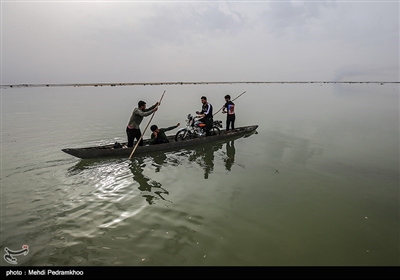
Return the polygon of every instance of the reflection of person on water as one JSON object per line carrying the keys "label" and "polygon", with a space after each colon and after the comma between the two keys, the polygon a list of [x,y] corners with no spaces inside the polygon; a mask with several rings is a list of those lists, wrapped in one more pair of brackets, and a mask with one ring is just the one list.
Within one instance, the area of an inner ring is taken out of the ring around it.
{"label": "reflection of person on water", "polygon": [[231,171],[232,164],[234,163],[235,155],[235,149],[234,142],[233,140],[226,143],[226,153],[227,157],[225,161],[225,164],[226,170]]}
{"label": "reflection of person on water", "polygon": [[147,192],[143,196],[150,205],[155,203],[154,199],[168,200],[163,197],[163,194],[169,195],[169,192],[162,187],[161,183],[155,181],[148,177],[143,174],[143,170],[142,165],[144,164],[142,159],[138,157],[138,162],[133,161],[130,165],[130,169],[133,175],[133,178],[139,185],[138,189],[142,192]]}
{"label": "reflection of person on water", "polygon": [[204,167],[204,179],[208,179],[209,174],[213,171],[214,167],[214,149],[206,149],[204,154],[203,157],[205,166]]}
{"label": "reflection of person on water", "polygon": [[189,158],[190,161],[196,161],[199,165],[203,167],[204,171],[204,179],[208,179],[209,175],[214,169],[214,152],[217,151],[222,148],[222,144],[215,144],[217,145],[210,146],[206,146],[201,148],[197,148],[194,153]]}
{"label": "reflection of person on water", "polygon": [[160,153],[149,157],[153,158],[154,163],[152,165],[156,167],[155,172],[160,172],[162,166],[167,163],[167,157],[165,153]]}

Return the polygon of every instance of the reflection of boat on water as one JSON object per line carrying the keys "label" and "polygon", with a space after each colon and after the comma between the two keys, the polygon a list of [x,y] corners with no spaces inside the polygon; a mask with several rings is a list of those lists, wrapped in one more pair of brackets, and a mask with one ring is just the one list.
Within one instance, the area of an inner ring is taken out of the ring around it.
{"label": "reflection of boat on water", "polygon": [[[68,169],[69,176],[73,176],[80,175],[92,182],[94,177],[95,179],[96,190],[99,185],[101,189],[117,189],[121,186],[127,184],[126,180],[132,182],[132,177],[135,187],[139,190],[141,195],[149,204],[153,204],[158,200],[162,200],[171,203],[166,197],[170,194],[160,183],[149,176],[147,174],[149,170],[148,166],[158,166],[167,165],[167,162],[163,162],[166,157],[165,155],[160,153],[160,156],[143,156],[137,157],[133,160],[122,159],[111,159],[102,161],[89,159],[83,159],[73,166]],[[115,180],[108,180],[113,177]]]}
{"label": "reflection of boat on water", "polygon": [[[258,126],[259,125],[252,125],[248,126],[239,127],[232,131],[221,130],[221,134],[212,136],[188,139],[183,141],[175,141],[175,136],[173,135],[168,136],[170,142],[156,145],[148,145],[149,139],[144,140],[144,146],[137,146],[134,155],[147,154],[154,152],[166,151],[171,150],[197,146],[207,143],[211,143],[233,139],[239,137],[245,137],[255,132]],[[73,156],[84,159],[106,158],[115,157],[124,157],[128,158],[131,154],[133,150],[133,147],[129,148],[114,148],[114,144],[107,145],[82,148],[70,148],[62,149],[62,151]],[[126,143],[121,143],[122,147],[126,146]]]}
{"label": "reflection of boat on water", "polygon": [[154,204],[156,200],[162,199],[171,202],[165,198],[169,195],[169,191],[162,187],[162,184],[154,180],[147,176],[145,170],[150,170],[146,168],[146,164],[156,173],[160,172],[163,167],[179,165],[185,165],[186,162],[198,164],[204,171],[204,179],[208,179],[210,173],[212,173],[214,169],[214,153],[222,149],[224,143],[209,143],[211,144],[201,145],[193,149],[182,149],[176,152],[165,153],[163,152],[146,155],[137,156],[129,165],[131,171],[133,175],[133,179],[139,184],[138,188],[141,192],[143,196],[149,204]]}
{"label": "reflection of boat on water", "polygon": [[[214,171],[216,155],[224,161],[226,170],[230,171],[234,161],[236,149],[234,144],[241,136],[218,141],[203,144],[193,148],[183,148],[176,151],[160,152],[139,155],[130,160],[118,158],[116,159],[110,158],[105,160],[93,159],[82,159],[75,165],[68,169],[70,175],[74,175],[87,172],[92,177],[93,173],[104,175],[105,172],[114,173],[115,169],[126,169],[127,165],[133,176],[133,180],[139,185],[137,187],[141,194],[149,204],[154,204],[157,200],[161,200],[172,203],[168,198],[169,192],[157,175],[153,175],[159,179],[154,180],[150,174],[151,172],[158,173],[164,168],[175,166],[184,166],[187,164],[194,164],[199,166],[204,172],[204,179],[208,179],[210,174]],[[258,133],[254,131],[250,134],[246,134],[245,137]],[[226,144],[226,152],[222,150]]]}

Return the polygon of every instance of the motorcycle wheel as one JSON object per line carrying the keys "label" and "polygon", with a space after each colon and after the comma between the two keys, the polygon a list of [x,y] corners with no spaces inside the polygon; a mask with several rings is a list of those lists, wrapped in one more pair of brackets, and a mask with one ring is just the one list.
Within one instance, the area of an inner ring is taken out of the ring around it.
{"label": "motorcycle wheel", "polygon": [[220,135],[220,130],[219,128],[214,126],[214,127],[211,128],[210,131],[211,136]]}
{"label": "motorcycle wheel", "polygon": [[188,140],[186,139],[190,139],[192,138],[192,134],[189,130],[188,132],[185,128],[185,130],[178,131],[175,136],[175,140],[176,142],[181,141]]}

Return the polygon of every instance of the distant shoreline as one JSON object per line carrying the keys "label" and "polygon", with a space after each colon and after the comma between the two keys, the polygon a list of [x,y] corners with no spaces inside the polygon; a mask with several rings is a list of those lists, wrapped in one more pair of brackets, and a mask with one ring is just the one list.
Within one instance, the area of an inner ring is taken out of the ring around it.
{"label": "distant shoreline", "polygon": [[53,84],[25,84],[5,85],[1,85],[1,87],[13,88],[14,87],[18,88],[21,87],[85,87],[90,86],[94,87],[113,86],[147,86],[170,85],[199,85],[222,84],[314,84],[312,83],[319,84],[379,84],[381,85],[391,83],[400,83],[400,82],[389,82],[367,81],[270,81],[268,82],[158,82],[136,83],[75,83]]}

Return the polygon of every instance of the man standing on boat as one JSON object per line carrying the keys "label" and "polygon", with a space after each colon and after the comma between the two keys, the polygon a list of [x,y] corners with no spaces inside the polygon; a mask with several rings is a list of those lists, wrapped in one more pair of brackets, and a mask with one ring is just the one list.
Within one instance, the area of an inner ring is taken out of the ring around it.
{"label": "man standing on boat", "polygon": [[133,147],[133,144],[135,137],[138,142],[140,138],[139,146],[143,146],[143,141],[142,134],[140,129],[140,125],[144,117],[151,115],[154,112],[158,110],[159,102],[157,102],[152,106],[148,108],[146,108],[146,102],[142,101],[138,101],[138,108],[134,109],[128,123],[126,130],[128,141],[128,147]]}
{"label": "man standing on boat", "polygon": [[202,105],[202,109],[199,113],[199,111],[196,111],[196,113],[201,119],[198,120],[206,124],[206,136],[210,136],[210,129],[212,128],[213,122],[213,108],[211,104],[207,101],[207,97],[203,96],[201,98]]}
{"label": "man standing on boat", "polygon": [[228,132],[231,126],[232,130],[236,129],[235,128],[234,123],[235,125],[235,105],[231,100],[231,99],[230,95],[226,95],[224,98],[226,103],[224,105],[222,113],[225,114],[225,113],[227,114],[226,125],[226,131]]}

